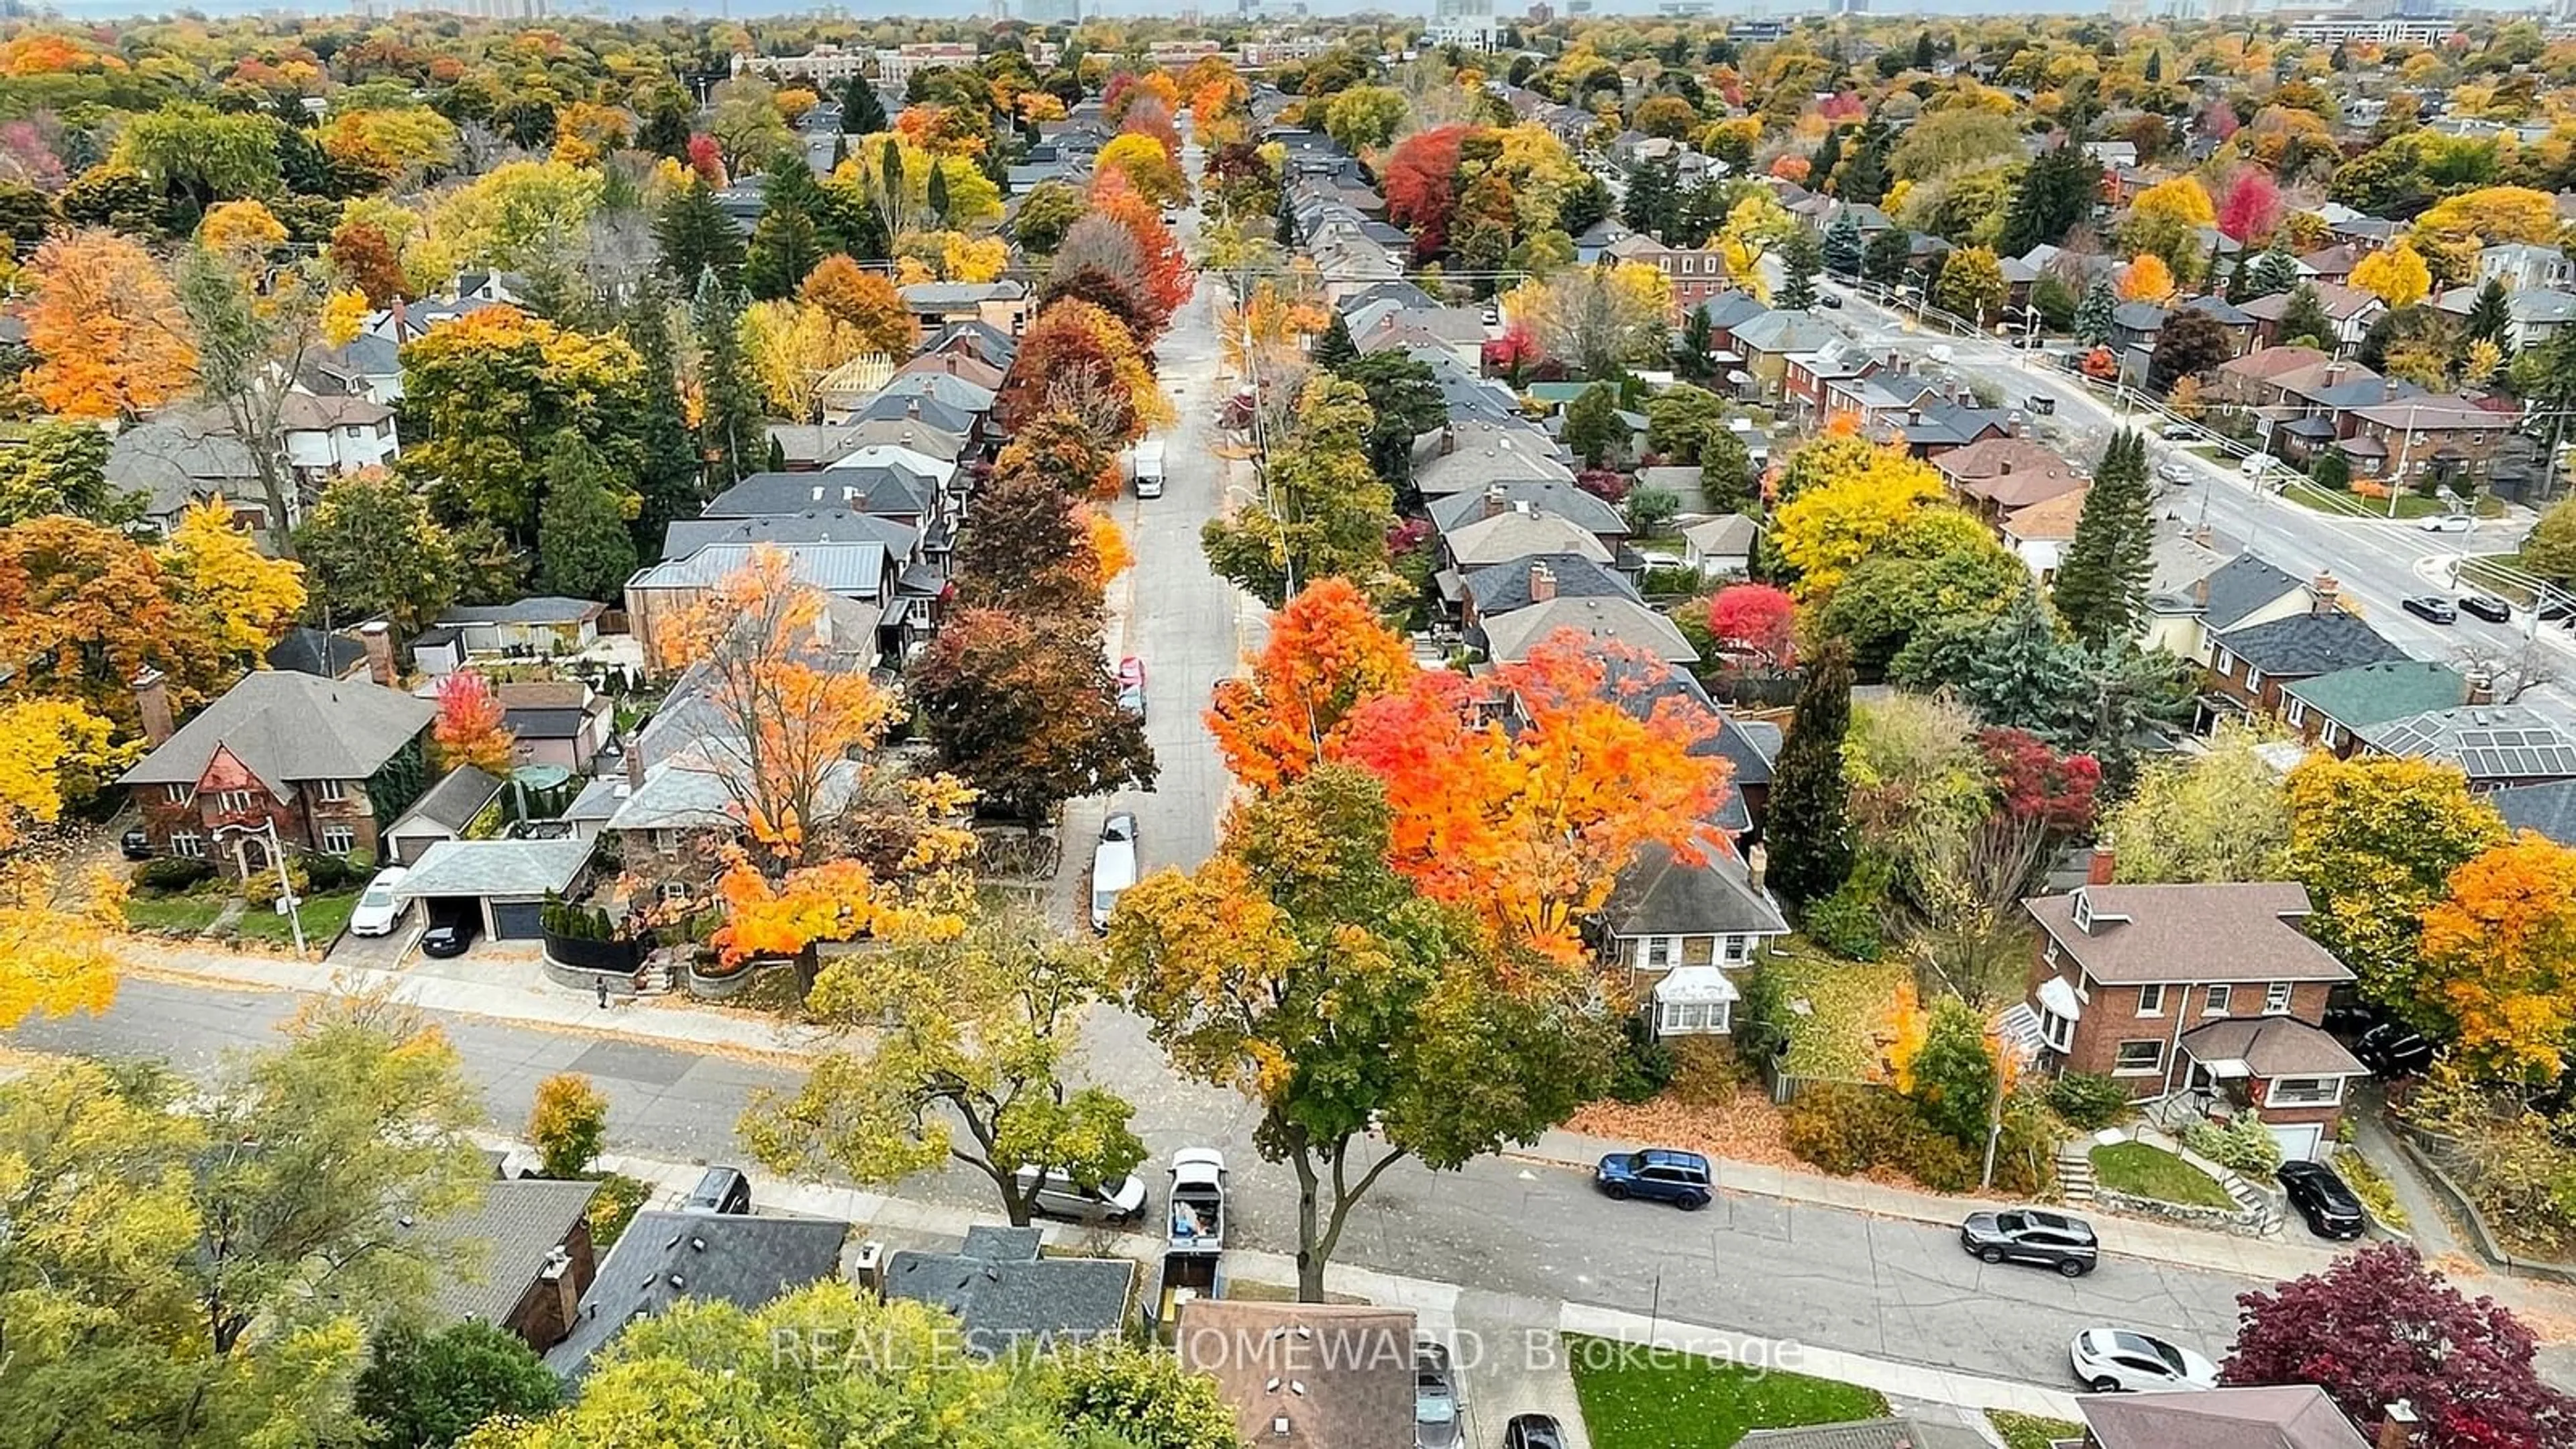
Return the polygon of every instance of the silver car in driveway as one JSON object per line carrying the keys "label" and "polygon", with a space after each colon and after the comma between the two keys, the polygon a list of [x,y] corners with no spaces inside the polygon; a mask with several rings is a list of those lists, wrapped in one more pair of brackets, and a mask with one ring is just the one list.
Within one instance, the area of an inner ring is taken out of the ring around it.
{"label": "silver car in driveway", "polygon": [[1457,1449],[1465,1443],[1463,1408],[1457,1377],[1446,1345],[1425,1339],[1416,1345],[1416,1449]]}

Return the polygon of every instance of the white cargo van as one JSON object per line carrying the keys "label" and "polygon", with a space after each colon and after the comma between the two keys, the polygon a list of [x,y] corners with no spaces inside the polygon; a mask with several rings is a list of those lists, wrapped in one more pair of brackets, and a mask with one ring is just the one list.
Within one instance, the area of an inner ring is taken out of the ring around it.
{"label": "white cargo van", "polygon": [[1118,899],[1137,880],[1136,819],[1132,813],[1122,811],[1111,814],[1104,823],[1092,866],[1091,923],[1095,932],[1105,933]]}
{"label": "white cargo van", "polygon": [[1132,451],[1132,471],[1136,494],[1141,499],[1159,498],[1163,493],[1165,473],[1165,445],[1160,439],[1137,442]]}

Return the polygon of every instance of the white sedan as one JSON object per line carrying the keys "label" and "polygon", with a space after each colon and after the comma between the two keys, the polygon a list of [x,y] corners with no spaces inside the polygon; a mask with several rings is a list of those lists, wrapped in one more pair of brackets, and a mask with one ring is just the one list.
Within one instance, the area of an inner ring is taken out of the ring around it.
{"label": "white sedan", "polygon": [[404,868],[397,866],[383,869],[370,881],[349,919],[348,928],[354,936],[377,937],[391,934],[408,910],[408,901],[397,896],[396,889],[408,875]]}
{"label": "white sedan", "polygon": [[2148,1392],[2207,1389],[2217,1386],[2217,1366],[2200,1354],[2152,1336],[2127,1330],[2090,1329],[2078,1335],[2069,1348],[2075,1377],[2093,1392]]}

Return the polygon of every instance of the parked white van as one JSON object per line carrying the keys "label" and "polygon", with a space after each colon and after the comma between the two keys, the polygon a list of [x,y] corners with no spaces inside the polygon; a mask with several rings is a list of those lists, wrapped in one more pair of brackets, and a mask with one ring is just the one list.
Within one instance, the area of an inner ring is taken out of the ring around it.
{"label": "parked white van", "polygon": [[1118,899],[1137,880],[1136,819],[1132,812],[1113,812],[1104,823],[1092,866],[1091,920],[1095,932],[1105,933]]}

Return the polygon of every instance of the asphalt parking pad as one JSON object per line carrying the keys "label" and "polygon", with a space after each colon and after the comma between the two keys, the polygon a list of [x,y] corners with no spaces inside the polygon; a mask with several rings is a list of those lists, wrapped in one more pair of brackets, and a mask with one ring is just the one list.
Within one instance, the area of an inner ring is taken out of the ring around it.
{"label": "asphalt parking pad", "polygon": [[569,1065],[570,1071],[665,1088],[677,1082],[694,1065],[693,1059],[680,1053],[660,1048],[621,1041],[603,1041],[593,1044]]}

